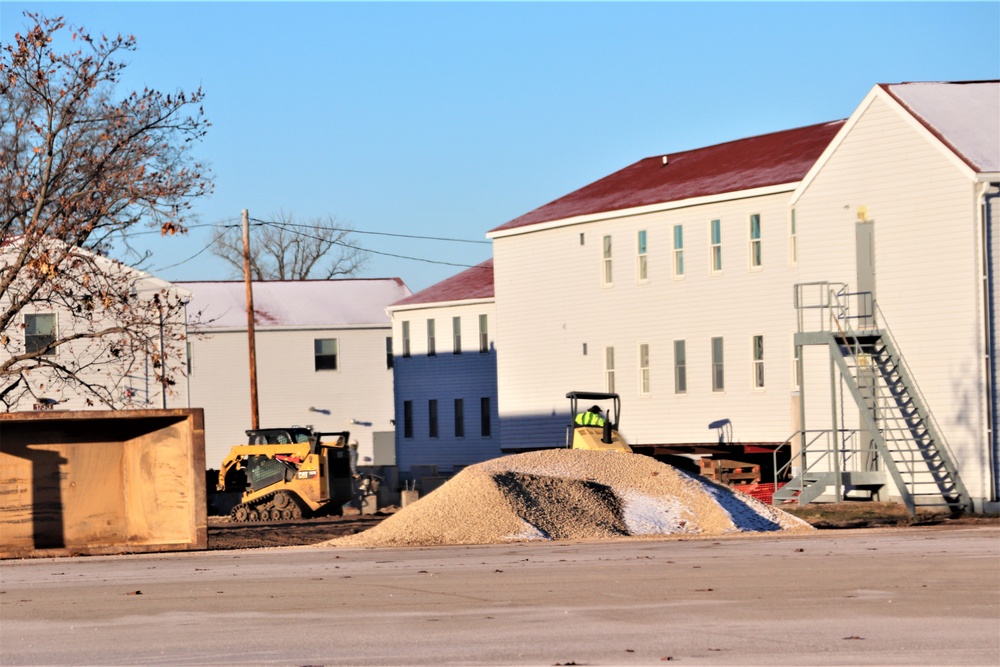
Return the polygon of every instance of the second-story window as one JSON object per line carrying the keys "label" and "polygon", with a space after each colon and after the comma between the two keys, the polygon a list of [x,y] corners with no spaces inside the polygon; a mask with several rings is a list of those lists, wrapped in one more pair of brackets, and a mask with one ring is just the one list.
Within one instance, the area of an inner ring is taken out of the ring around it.
{"label": "second-story window", "polygon": [[673,273],[675,277],[680,277],[684,275],[684,259],[683,236],[683,225],[675,225],[673,228]]}
{"label": "second-story window", "polygon": [[750,216],[750,226],[749,230],[750,240],[749,253],[750,251],[750,266],[753,270],[762,267],[761,225],[760,214],[754,214]]}
{"label": "second-story window", "polygon": [[411,357],[410,332],[410,325],[409,321],[404,321],[401,323],[402,335],[402,357],[407,358]]}
{"label": "second-story window", "polygon": [[427,356],[436,356],[435,319],[427,319]]}
{"label": "second-story window", "polygon": [[[24,336],[25,352],[29,354],[40,352],[56,340],[56,315],[52,313],[38,313],[34,314],[25,314],[24,319]],[[42,353],[44,356],[55,355],[55,347]]]}
{"label": "second-story window", "polygon": [[718,273],[722,271],[722,253],[721,230],[721,220],[716,219],[711,221],[710,226],[710,256],[711,266],[710,268],[712,273]]}
{"label": "second-story window", "polygon": [[639,230],[637,237],[637,280],[640,282],[646,282],[648,278],[647,245],[647,234],[646,230]]}
{"label": "second-story window", "polygon": [[479,317],[479,341],[480,353],[485,353],[489,351],[488,322],[488,316],[482,313]]}
{"label": "second-story window", "polygon": [[314,339],[314,350],[315,370],[338,370],[338,341],[334,338],[328,339]]}
{"label": "second-story window", "polygon": [[461,354],[462,350],[461,335],[461,317],[456,316],[452,318],[453,330],[453,354]]}
{"label": "second-story window", "polygon": [[791,209],[790,216],[789,254],[789,261],[792,266],[797,265],[797,232],[796,213],[795,209]]}
{"label": "second-story window", "polygon": [[610,285],[613,283],[612,260],[612,238],[609,234],[603,237],[603,252],[602,279],[603,285]]}

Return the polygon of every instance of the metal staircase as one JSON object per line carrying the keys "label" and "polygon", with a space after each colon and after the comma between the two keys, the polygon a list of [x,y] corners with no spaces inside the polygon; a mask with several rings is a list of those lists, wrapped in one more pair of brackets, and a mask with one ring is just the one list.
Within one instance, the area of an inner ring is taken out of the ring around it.
{"label": "metal staircase", "polygon": [[[841,470],[847,449],[841,449],[842,437],[832,439],[839,443],[832,459],[822,466],[833,470],[816,470],[824,457],[809,457],[808,446],[803,449],[801,473],[775,495],[775,503],[796,498],[802,505],[821,496],[833,485],[839,500],[843,495],[842,489],[877,488],[885,478],[880,469],[889,475],[911,515],[922,509],[946,510],[956,514],[970,507],[970,500],[944,439],[903,358],[869,293],[849,293],[846,285],[833,283],[805,283],[796,286],[796,306],[799,311],[799,331],[796,335],[796,345],[828,345],[831,359],[859,409],[861,430],[879,456],[861,470]],[[819,311],[814,330],[808,331],[811,314],[805,311]],[[871,450],[866,442],[854,454]]]}

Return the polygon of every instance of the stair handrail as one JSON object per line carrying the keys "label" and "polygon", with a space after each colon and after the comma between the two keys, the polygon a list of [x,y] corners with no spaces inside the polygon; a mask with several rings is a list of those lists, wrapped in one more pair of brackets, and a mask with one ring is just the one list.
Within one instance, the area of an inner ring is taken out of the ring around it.
{"label": "stair handrail", "polygon": [[[837,429],[835,434],[834,429],[802,430],[796,431],[772,452],[772,481],[777,492],[779,480],[787,474],[790,484],[796,477],[787,471],[792,467],[794,463],[799,462],[800,491],[805,488],[801,484],[802,476],[812,471],[818,463],[825,460],[831,456],[836,456],[838,451],[860,453],[860,449],[843,447],[843,443],[853,439],[858,433],[857,429]],[[791,446],[792,441],[800,435],[803,435],[803,444],[798,453],[789,455],[789,461],[779,467],[777,462],[779,453],[786,446]],[[841,439],[839,450],[831,446],[830,439],[838,434]],[[825,436],[827,443],[826,447],[821,449],[812,448],[816,442]],[[807,441],[804,437],[811,433],[815,435]],[[806,452],[810,454],[809,458],[805,459]]]}
{"label": "stair handrail", "polygon": [[935,444],[943,450],[953,463],[955,458],[940,426],[929,407],[930,405],[920,390],[919,385],[913,372],[907,363],[899,345],[891,332],[887,319],[877,303],[873,301],[874,308],[882,325],[879,332],[881,336],[889,342],[898,360],[898,366],[902,368],[909,381],[906,389],[913,394],[924,408],[925,415],[934,428],[935,433],[940,441]]}
{"label": "stair handrail", "polygon": [[[847,289],[847,283],[824,281],[812,281],[795,284],[793,294],[794,307],[797,313],[797,324],[799,333],[806,333],[805,318],[806,311],[819,310],[820,331],[833,331],[835,319],[834,306],[836,301],[835,296],[841,291]],[[814,296],[815,303],[811,300],[807,302],[806,293],[808,288],[817,288],[817,292]],[[842,308],[838,303],[837,308]]]}

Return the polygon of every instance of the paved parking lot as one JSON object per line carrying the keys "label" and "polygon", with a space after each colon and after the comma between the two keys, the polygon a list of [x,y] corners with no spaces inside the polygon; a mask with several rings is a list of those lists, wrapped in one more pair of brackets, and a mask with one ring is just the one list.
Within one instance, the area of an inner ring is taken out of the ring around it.
{"label": "paved parking lot", "polygon": [[825,531],[804,535],[622,541],[594,543],[524,543],[486,546],[389,549],[296,548],[0,562],[0,665],[651,665],[1000,665],[1000,528],[989,526]]}

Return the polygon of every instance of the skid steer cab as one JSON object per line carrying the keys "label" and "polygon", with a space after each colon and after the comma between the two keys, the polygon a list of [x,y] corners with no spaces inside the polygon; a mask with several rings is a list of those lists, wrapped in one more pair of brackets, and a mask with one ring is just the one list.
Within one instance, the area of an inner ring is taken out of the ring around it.
{"label": "skid steer cab", "polygon": [[302,427],[247,430],[248,444],[234,446],[220,467],[217,486],[219,492],[241,492],[241,502],[230,511],[230,518],[235,522],[301,519],[330,513],[341,514],[343,505],[353,500],[361,493],[374,493],[382,480],[374,475],[356,475],[352,473],[348,444],[349,432],[318,432]]}
{"label": "skid steer cab", "polygon": [[567,427],[567,447],[575,449],[600,450],[633,452],[618,430],[620,415],[620,396],[615,393],[581,392],[574,391],[565,395],[570,401],[572,423]]}

